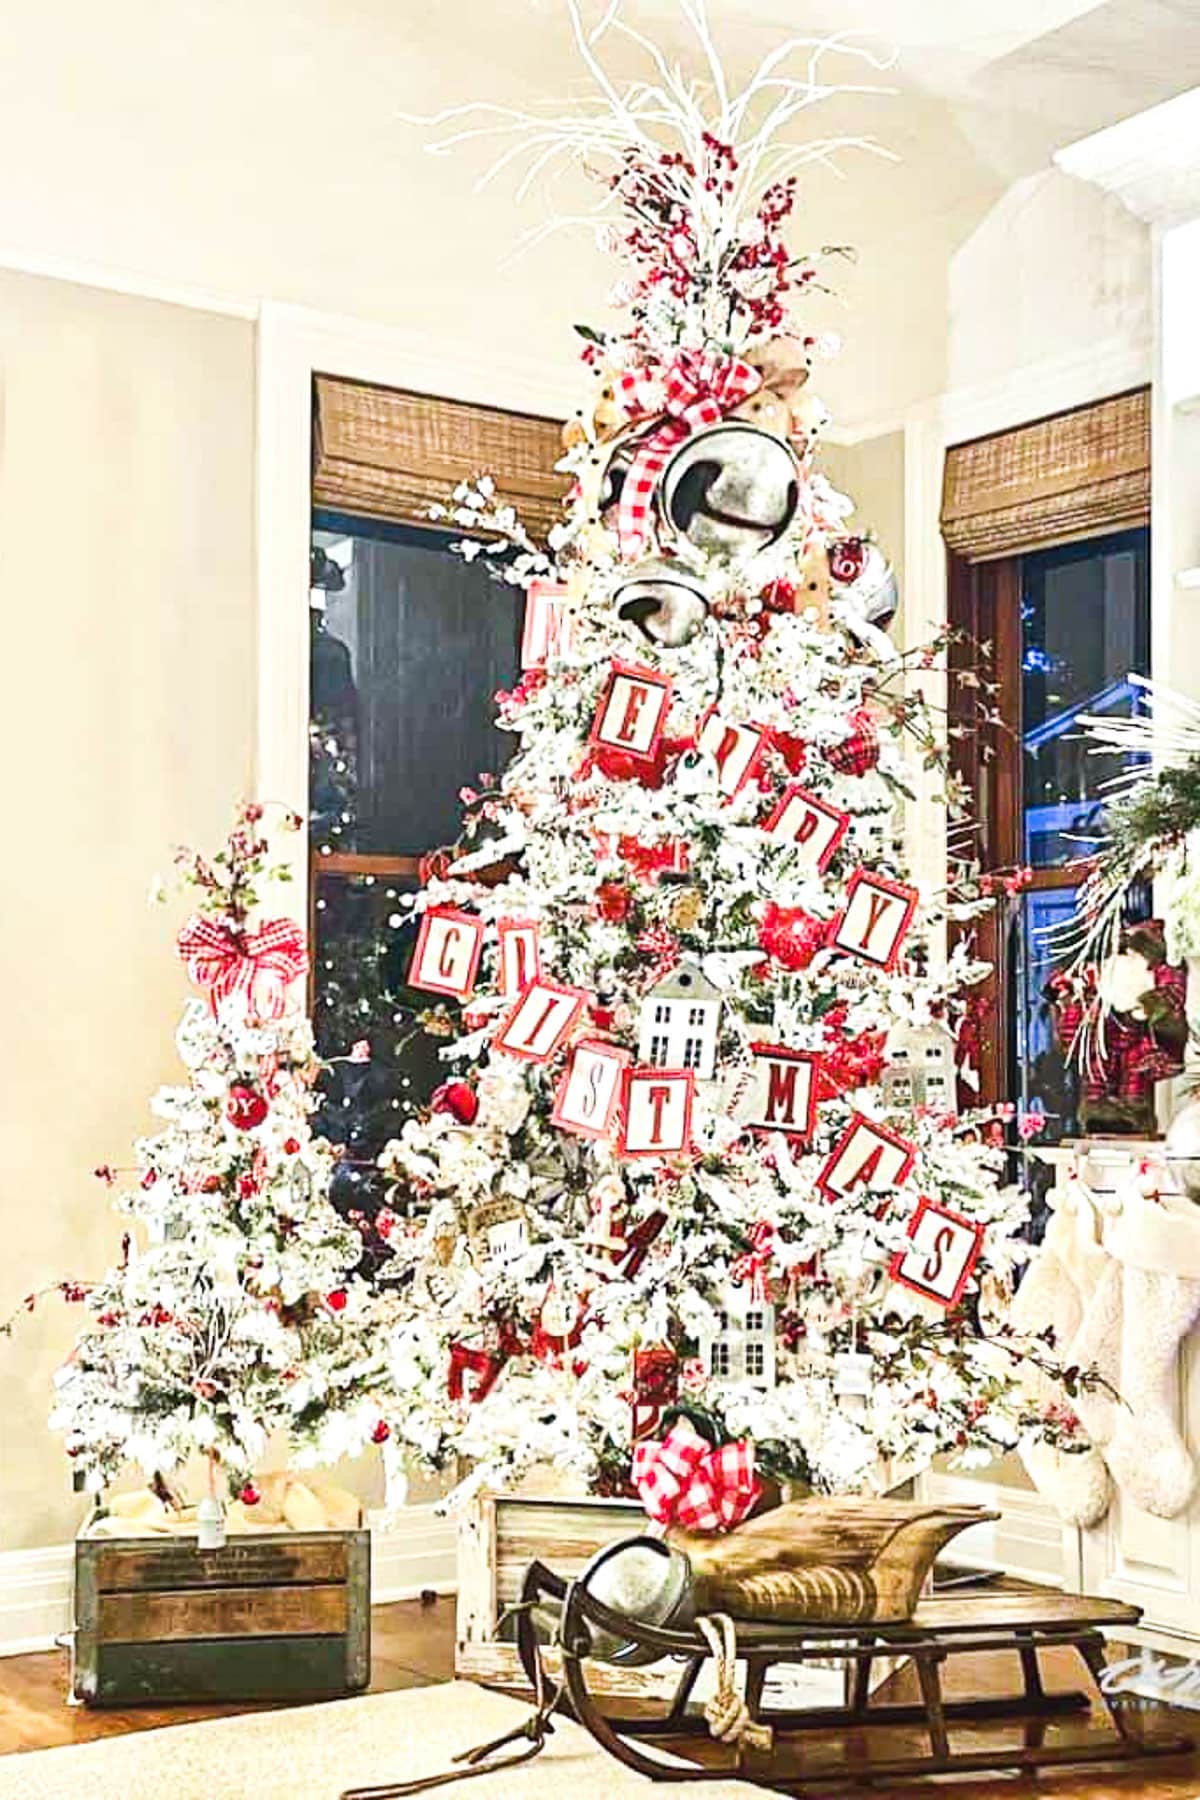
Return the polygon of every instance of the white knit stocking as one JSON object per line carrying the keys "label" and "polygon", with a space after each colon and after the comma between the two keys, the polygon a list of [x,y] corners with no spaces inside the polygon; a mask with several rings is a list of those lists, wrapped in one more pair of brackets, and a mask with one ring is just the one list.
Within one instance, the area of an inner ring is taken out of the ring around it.
{"label": "white knit stocking", "polygon": [[1116,1427],[1106,1453],[1110,1469],[1121,1491],[1147,1512],[1171,1519],[1186,1507],[1196,1482],[1196,1466],[1174,1422],[1178,1411],[1177,1359],[1180,1342],[1200,1316],[1200,1279],[1126,1267],[1123,1281],[1124,1327],[1119,1387],[1124,1404],[1116,1409]]}

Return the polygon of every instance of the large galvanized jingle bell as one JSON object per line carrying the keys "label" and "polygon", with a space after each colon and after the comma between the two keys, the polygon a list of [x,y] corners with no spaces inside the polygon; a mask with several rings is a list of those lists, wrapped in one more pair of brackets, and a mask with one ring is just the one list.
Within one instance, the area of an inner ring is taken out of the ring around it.
{"label": "large galvanized jingle bell", "polygon": [[635,625],[643,637],[652,642],[671,648],[681,647],[693,638],[703,626],[708,612],[708,600],[702,581],[677,564],[663,559],[647,559],[622,572],[614,590],[614,602],[619,618]]}
{"label": "large galvanized jingle bell", "polygon": [[747,422],[732,420],[699,431],[681,442],[664,469],[656,494],[665,530],[707,552],[731,560],[745,560],[780,539],[796,517],[800,502],[801,467],[793,450],[782,439]]}
{"label": "large galvanized jingle bell", "polygon": [[[586,1595],[633,1622],[665,1629],[686,1630],[693,1618],[691,1565],[686,1555],[660,1540],[641,1535],[605,1547],[592,1558],[578,1579]],[[661,1652],[630,1637],[591,1626],[588,1655],[622,1666],[646,1665],[660,1660]]]}

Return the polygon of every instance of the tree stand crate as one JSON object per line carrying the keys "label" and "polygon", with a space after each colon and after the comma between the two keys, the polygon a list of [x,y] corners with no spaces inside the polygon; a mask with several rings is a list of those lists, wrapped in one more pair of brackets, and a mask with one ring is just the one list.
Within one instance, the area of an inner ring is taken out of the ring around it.
{"label": "tree stand crate", "polygon": [[370,1672],[370,1535],[367,1529],[234,1536],[219,1550],[199,1550],[195,1538],[77,1538],[75,1549],[75,1624],[72,1688],[77,1699],[101,1707],[144,1702],[303,1700],[333,1697],[365,1689]]}

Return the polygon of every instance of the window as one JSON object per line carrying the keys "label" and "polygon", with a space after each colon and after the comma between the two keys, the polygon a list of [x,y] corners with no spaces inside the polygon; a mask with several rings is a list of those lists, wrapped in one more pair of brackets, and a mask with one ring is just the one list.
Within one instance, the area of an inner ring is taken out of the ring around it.
{"label": "window", "polygon": [[686,1069],[695,1069],[701,1066],[703,1047],[701,1040],[693,1037],[685,1039],[682,1061],[682,1066]]}
{"label": "window", "polygon": [[765,1325],[765,1317],[763,1312],[759,1310],[751,1310],[746,1313],[745,1320],[745,1328],[747,1332],[762,1332]]}
{"label": "window", "polygon": [[731,1369],[731,1351],[730,1346],[727,1342],[719,1340],[712,1345],[710,1373],[715,1376],[729,1376]]}
{"label": "window", "polygon": [[[1106,784],[1120,767],[1119,757],[1090,754],[1077,725],[1084,712],[1128,716],[1140,699],[1129,675],[1149,672],[1149,533],[1139,527],[988,563],[951,562],[951,620],[992,649],[987,675],[999,685],[999,704],[1006,722],[985,759],[976,734],[959,745],[956,760],[973,793],[981,832],[980,855],[986,868],[1030,867],[1033,877],[1027,890],[1001,902],[978,931],[979,950],[996,968],[981,1008],[983,1100],[1014,1100],[1022,1109],[1045,1111],[1044,1142],[1077,1132],[1075,1079],[1057,1044],[1045,986],[1060,957],[1048,930],[1072,915],[1079,863],[1098,838]],[[1146,916],[1145,895],[1130,895],[1129,917]],[[979,664],[979,652],[963,649],[962,662]]]}
{"label": "window", "polygon": [[688,1024],[694,1027],[704,1027],[706,1020],[706,1012],[704,1006],[692,1006],[688,1011]]}
{"label": "window", "polygon": [[761,1377],[765,1371],[765,1346],[759,1342],[751,1342],[745,1346],[745,1372],[747,1377],[754,1378]]}
{"label": "window", "polygon": [[656,1034],[651,1036],[650,1045],[650,1060],[652,1064],[664,1067],[669,1057],[670,1039],[666,1036]]}
{"label": "window", "polygon": [[654,1022],[661,1024],[669,1024],[671,1016],[671,1009],[666,1003],[660,1002],[655,1005],[654,1014]]}

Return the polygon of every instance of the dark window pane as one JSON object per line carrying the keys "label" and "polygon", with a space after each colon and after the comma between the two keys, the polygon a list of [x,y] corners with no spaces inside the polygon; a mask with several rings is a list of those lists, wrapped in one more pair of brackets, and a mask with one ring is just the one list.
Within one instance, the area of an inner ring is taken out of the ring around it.
{"label": "dark window pane", "polygon": [[1121,767],[1118,756],[1089,754],[1077,721],[1085,711],[1128,717],[1138,700],[1128,676],[1149,671],[1148,533],[1141,529],[1026,556],[1022,561],[1022,661],[1021,678],[1024,808],[1024,861],[1036,868],[1060,865],[1087,853],[1099,830],[1104,784]]}
{"label": "dark window pane", "polygon": [[1077,889],[1059,888],[1024,895],[1014,928],[1015,1003],[1011,1009],[1017,1039],[1014,1047],[1014,1096],[1021,1111],[1042,1111],[1047,1118],[1040,1142],[1055,1142],[1078,1133],[1077,1106],[1077,1078],[1058,1043],[1052,1010],[1044,995],[1047,983],[1061,960],[1046,933],[1050,927],[1064,924],[1073,916]]}
{"label": "dark window pane", "polygon": [[515,748],[512,736],[495,730],[493,694],[513,685],[517,673],[521,594],[451,553],[442,534],[314,514],[311,665],[312,717],[310,800],[314,845],[361,853],[411,855],[455,840],[459,833],[460,787],[475,785],[481,772],[499,770]]}

